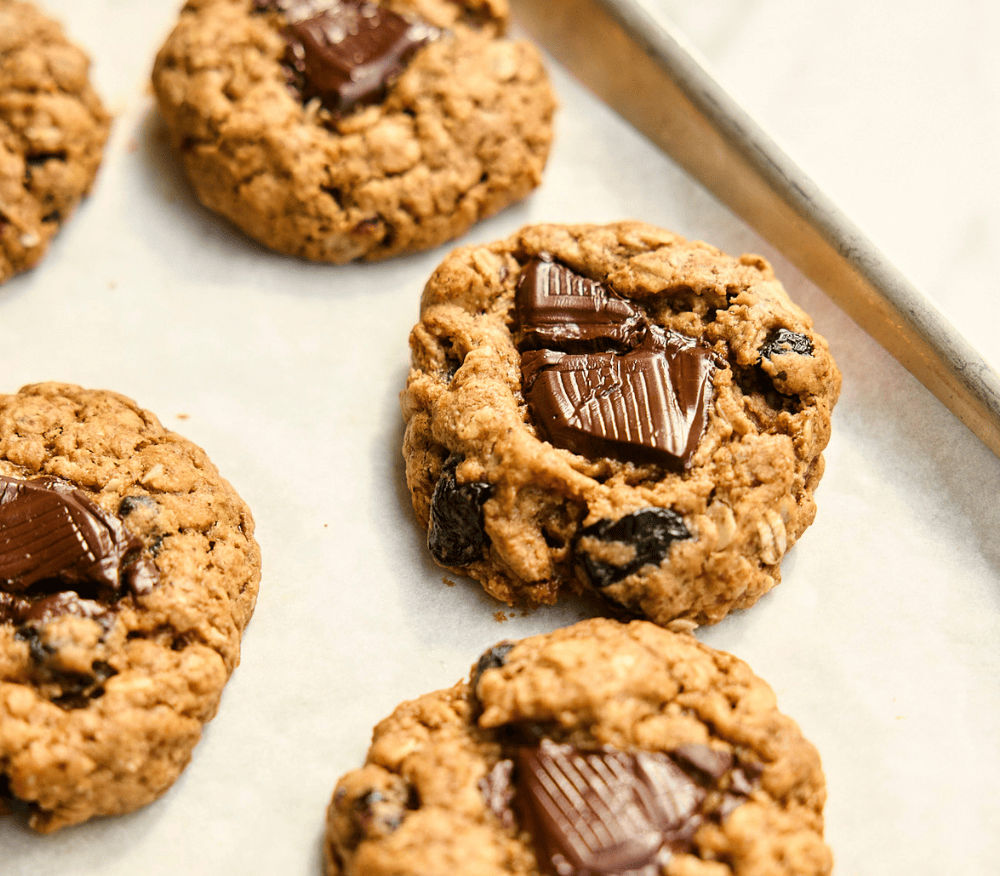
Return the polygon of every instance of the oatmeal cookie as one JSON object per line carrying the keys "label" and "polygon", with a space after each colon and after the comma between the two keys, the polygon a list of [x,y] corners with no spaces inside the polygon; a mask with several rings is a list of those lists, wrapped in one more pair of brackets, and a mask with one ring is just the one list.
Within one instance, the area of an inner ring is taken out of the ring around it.
{"label": "oatmeal cookie", "polygon": [[89,59],[83,51],[67,40],[60,25],[22,0],[0,0],[0,283],[35,265],[44,254],[51,240],[92,185],[100,163],[109,128],[109,117],[89,81]]}
{"label": "oatmeal cookie", "polygon": [[154,64],[153,81],[161,111],[200,200],[269,248],[311,260],[342,263],[357,259],[373,260],[431,248],[464,233],[471,225],[524,197],[539,183],[549,150],[554,99],[539,53],[531,44],[503,38],[509,10],[502,0],[189,0]]}
{"label": "oatmeal cookie", "polygon": [[204,724],[215,715],[225,682],[239,661],[241,635],[252,614],[260,575],[260,557],[249,509],[199,448],[163,427],[153,415],[118,394],[53,383],[24,387],[18,394],[0,396],[0,810],[22,812],[37,831],[48,832],[97,816],[130,812],[163,794],[187,764]]}
{"label": "oatmeal cookie", "polygon": [[818,754],[793,721],[778,711],[771,688],[735,657],[649,623],[594,619],[545,635],[497,645],[481,656],[468,681],[401,705],[376,727],[365,765],[340,779],[328,808],[325,853],[328,876],[437,876],[442,873],[599,876],[628,873],[637,876],[819,876],[831,872],[831,853],[823,839],[824,780]]}
{"label": "oatmeal cookie", "polygon": [[765,260],[748,254],[735,259],[708,245],[642,223],[627,222],[603,226],[532,225],[505,241],[457,249],[439,267],[424,288],[419,322],[411,334],[412,365],[401,401],[406,424],[403,453],[413,504],[436,561],[477,579],[490,594],[506,602],[552,603],[561,591],[595,590],[617,609],[661,623],[715,623],[732,610],[750,606],[779,581],[779,561],[815,517],[814,491],[820,479],[840,377],[824,339],[813,330],[810,318],[790,300]]}

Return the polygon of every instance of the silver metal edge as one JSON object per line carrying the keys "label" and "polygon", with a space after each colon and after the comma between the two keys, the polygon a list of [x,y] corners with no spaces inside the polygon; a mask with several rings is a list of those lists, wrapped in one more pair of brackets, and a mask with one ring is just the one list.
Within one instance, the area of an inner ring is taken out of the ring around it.
{"label": "silver metal edge", "polygon": [[566,67],[781,251],[957,416],[994,454],[1000,457],[1000,376],[932,304],[928,298],[893,265],[794,162],[721,85],[660,12],[643,0],[510,0],[516,17]]}

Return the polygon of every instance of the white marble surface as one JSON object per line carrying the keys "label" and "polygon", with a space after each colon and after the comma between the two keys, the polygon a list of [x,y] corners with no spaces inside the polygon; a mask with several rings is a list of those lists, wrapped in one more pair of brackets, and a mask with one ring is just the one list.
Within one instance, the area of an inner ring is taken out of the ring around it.
{"label": "white marble surface", "polygon": [[[152,57],[176,16],[179,0],[45,0],[95,58],[94,78],[117,118],[98,185],[37,269],[0,287],[0,392],[49,378],[124,391],[203,447],[254,508],[265,565],[257,613],[245,638],[243,660],[187,771],[165,797],[140,812],[39,837],[8,818],[0,822],[0,871],[4,876],[295,873],[318,875],[323,811],[337,776],[361,762],[373,724],[403,699],[456,682],[483,648],[501,638],[532,634],[577,618],[578,605],[495,621],[496,605],[468,581],[449,588],[427,555],[409,509],[398,450],[402,429],[397,399],[408,364],[407,338],[423,283],[445,250],[374,266],[323,267],[281,258],[250,243],[195,203],[166,146],[147,83]],[[735,251],[763,251],[830,341],[845,377],[815,523],[785,560],[783,583],[753,608],[697,635],[738,655],[767,680],[823,756],[829,784],[826,831],[841,873],[988,876],[1000,861],[1000,509],[1000,464],[943,407],[769,246],[553,64],[561,101],[556,144],[543,186],[530,200],[479,226],[465,240],[494,240],[529,222],[642,218]],[[729,86],[854,220],[910,275],[993,364],[1000,367],[994,259],[1000,252],[1000,5],[978,1],[724,0],[711,4],[660,1]]]}

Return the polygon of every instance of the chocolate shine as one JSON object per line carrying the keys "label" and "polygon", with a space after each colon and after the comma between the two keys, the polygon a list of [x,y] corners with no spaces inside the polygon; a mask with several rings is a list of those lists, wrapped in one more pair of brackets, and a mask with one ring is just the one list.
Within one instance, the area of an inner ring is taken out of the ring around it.
{"label": "chocolate shine", "polygon": [[588,876],[592,874],[629,874],[633,876],[657,876],[675,852],[690,851],[693,834],[704,821],[699,811],[707,793],[665,754],[646,752],[628,753],[610,750],[587,752],[545,741],[538,749],[522,749],[517,754],[518,798],[523,824],[532,834],[539,852],[539,863],[547,872],[563,876]]}
{"label": "chocolate shine", "polygon": [[567,354],[546,350],[523,353],[521,364],[525,393],[538,424],[553,443],[588,457],[607,456],[637,463],[656,462],[670,466],[687,466],[705,430],[712,393],[711,376],[715,368],[711,351],[676,333],[663,333],[663,339],[650,337],[637,348],[623,355],[614,352]]}
{"label": "chocolate shine", "polygon": [[[652,462],[686,469],[703,435],[714,395],[712,376],[717,366],[715,353],[693,339],[651,324],[636,307],[597,284],[545,259],[537,259],[525,269],[517,291],[516,304],[526,347],[543,346],[521,353],[522,387],[537,424],[552,443],[588,457],[607,456],[637,463]],[[604,349],[579,351],[579,341],[595,342]]]}
{"label": "chocolate shine", "polygon": [[437,28],[418,22],[412,22],[370,0],[273,0],[269,3],[257,3],[259,9],[273,9],[282,13],[287,22],[284,33],[288,46],[284,61],[293,86],[305,103],[316,97],[335,116],[343,115],[357,106],[375,103],[383,99],[390,82],[401,73],[416,50],[439,35]]}
{"label": "chocolate shine", "polygon": [[26,480],[0,475],[0,596],[0,621],[46,621],[61,613],[94,618],[104,610],[101,604],[115,601],[126,588],[136,595],[150,592],[158,575],[151,559],[143,551],[142,542],[127,530],[119,519],[105,512],[82,491],[55,477],[42,477]]}
{"label": "chocolate shine", "polygon": [[609,748],[590,751],[544,739],[538,747],[518,749],[513,759],[501,760],[479,784],[485,802],[507,828],[516,829],[511,816],[516,810],[521,828],[531,833],[540,869],[551,876],[658,876],[675,854],[695,852],[693,838],[701,824],[726,818],[752,792],[752,782],[731,756],[700,744],[686,744],[671,752],[626,752]]}
{"label": "chocolate shine", "polygon": [[558,348],[576,341],[603,340],[627,346],[641,326],[642,314],[628,302],[610,292],[600,283],[577,274],[546,256],[530,262],[522,274],[517,287],[516,306],[528,346]]}

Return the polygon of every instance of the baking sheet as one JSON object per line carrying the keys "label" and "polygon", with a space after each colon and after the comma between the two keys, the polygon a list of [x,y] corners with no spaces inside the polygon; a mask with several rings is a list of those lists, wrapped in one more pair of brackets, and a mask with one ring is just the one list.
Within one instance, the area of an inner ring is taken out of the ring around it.
{"label": "baking sheet", "polygon": [[[489,644],[570,624],[594,607],[575,603],[525,614],[511,611],[430,562],[411,513],[403,476],[398,398],[408,366],[407,340],[423,283],[449,248],[378,265],[332,267],[289,260],[251,243],[195,202],[168,147],[147,82],[153,56],[177,17],[178,0],[48,0],[44,4],[94,56],[94,80],[116,118],[98,184],[37,269],[0,287],[0,366],[4,391],[51,378],[124,392],[205,449],[254,510],[265,565],[257,611],[244,639],[243,659],[187,770],[164,798],[136,813],[38,837],[12,819],[0,819],[0,874],[319,874],[324,808],[338,776],[362,762],[373,725],[400,701],[456,682]],[[1000,510],[1000,463],[929,394],[759,237],[553,64],[550,70],[561,100],[556,143],[542,187],[530,199],[475,228],[462,243],[506,237],[526,222],[644,219],[735,252],[762,252],[829,340],[845,378],[814,523],[783,563],[784,582],[756,606],[697,636],[742,658],[775,687],[781,706],[820,749],[828,779],[827,834],[841,873],[993,874],[1000,859]],[[787,149],[921,286],[994,365],[1000,365],[993,257],[1000,251],[1000,65],[995,54],[1000,10],[971,0],[911,4],[773,0],[695,4],[663,0],[664,7]]]}

